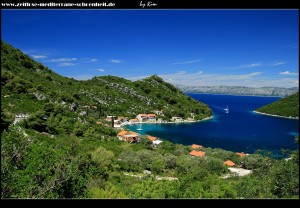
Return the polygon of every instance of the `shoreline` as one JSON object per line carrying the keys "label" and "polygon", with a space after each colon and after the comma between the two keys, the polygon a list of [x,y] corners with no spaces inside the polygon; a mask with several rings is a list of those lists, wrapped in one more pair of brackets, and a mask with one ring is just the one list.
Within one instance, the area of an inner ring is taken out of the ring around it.
{"label": "shoreline", "polygon": [[[227,148],[221,147],[206,146],[205,148],[209,148],[213,149],[217,148],[236,153],[237,151],[246,153],[248,155],[256,154],[263,155],[265,152],[270,151],[271,151],[271,155],[269,157],[274,159],[277,160],[281,160],[289,158],[289,156],[285,156],[281,154],[281,151],[277,150],[272,150],[257,148],[252,148],[245,150],[231,150]],[[122,123],[121,125],[121,129],[123,130],[125,130],[132,131],[128,129],[126,125],[132,126],[130,125],[147,124],[169,124],[176,123],[174,124],[188,123],[192,123],[199,122],[211,119],[215,117],[212,114],[212,116],[205,118],[201,120],[193,121],[171,122],[136,122],[131,124],[127,123],[128,124]],[[168,139],[157,136],[158,139],[162,141],[168,141],[173,143],[177,143],[173,141]],[[256,153],[257,150],[261,150],[263,152],[261,153]],[[189,145],[181,143],[178,143],[188,147]],[[142,135],[148,135],[146,134],[138,133]],[[255,112],[255,113],[260,114],[259,112]],[[289,149],[292,150],[294,149]]]}
{"label": "shoreline", "polygon": [[173,121],[157,122],[136,122],[132,123],[126,122],[120,124],[120,127],[127,125],[142,124],[170,124],[174,123],[172,124],[188,123],[192,123],[204,121],[209,120],[213,118],[213,114],[212,116],[205,118],[201,120],[191,121],[181,121],[177,122],[175,121],[171,122]]}
{"label": "shoreline", "polygon": [[282,118],[290,119],[299,120],[299,117],[290,117],[292,116],[289,117],[277,115],[270,114],[259,112],[254,110],[253,112],[258,114],[270,116]]}

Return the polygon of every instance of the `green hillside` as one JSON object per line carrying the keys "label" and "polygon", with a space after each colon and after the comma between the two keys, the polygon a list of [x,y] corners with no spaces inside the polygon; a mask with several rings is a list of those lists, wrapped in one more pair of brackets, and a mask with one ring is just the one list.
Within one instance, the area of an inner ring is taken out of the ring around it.
{"label": "green hillside", "polygon": [[[294,151],[287,154],[290,160],[276,160],[258,152],[242,157],[233,152],[216,148],[202,147],[201,151],[206,153],[205,157],[193,157],[189,155],[193,147],[164,141],[155,148],[146,136],[141,136],[138,143],[121,142],[117,137],[118,130],[111,127],[104,119],[107,115],[126,116],[133,118],[139,113],[150,113],[155,110],[163,111],[162,119],[168,120],[173,116],[190,117],[192,112],[196,119],[202,119],[211,115],[211,110],[204,104],[192,99],[158,77],[154,76],[135,82],[112,76],[96,77],[87,81],[80,81],[60,76],[6,43],[1,42],[1,198],[77,198],[141,199],[192,198],[299,198],[299,151]],[[227,160],[233,161],[237,167],[252,170],[251,174],[241,177],[233,175],[229,178],[223,177],[231,172],[223,162]],[[29,116],[13,125],[14,118],[21,113]]]}
{"label": "green hillside", "polygon": [[293,118],[299,117],[299,92],[297,92],[297,93],[281,99],[265,106],[261,107],[255,110],[258,112],[274,115],[277,115],[287,117],[295,117]]}
{"label": "green hillside", "polygon": [[96,118],[112,114],[116,116],[126,116],[130,118],[135,118],[137,114],[144,113],[151,113],[156,110],[160,110],[164,113],[163,119],[168,120],[173,116],[179,116],[185,118],[190,117],[192,112],[195,116],[195,120],[199,120],[211,116],[212,113],[208,106],[195,100],[179,91],[172,85],[163,81],[162,79],[155,75],[140,81],[132,82],[122,78],[111,76],[94,77],[93,79],[86,81],[80,81],[60,76],[41,64],[36,62],[22,52],[1,41],[1,89],[2,99],[1,108],[5,111],[15,114],[22,112],[30,114],[40,110],[44,109],[46,105],[50,105],[54,107],[67,109],[74,105],[77,109],[70,113],[74,116],[78,116],[81,111],[83,111],[82,106],[91,105],[97,106],[98,112],[90,112],[89,116]]}

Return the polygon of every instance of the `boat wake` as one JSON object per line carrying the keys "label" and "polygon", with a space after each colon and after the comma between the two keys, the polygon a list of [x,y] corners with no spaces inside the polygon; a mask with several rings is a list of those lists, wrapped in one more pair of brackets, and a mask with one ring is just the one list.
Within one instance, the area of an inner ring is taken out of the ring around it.
{"label": "boat wake", "polygon": [[229,113],[229,109],[228,104],[226,108],[218,107],[220,106],[213,106],[215,105],[211,106],[218,110],[222,112]]}
{"label": "boat wake", "polygon": [[141,124],[137,130],[140,131],[142,130]]}

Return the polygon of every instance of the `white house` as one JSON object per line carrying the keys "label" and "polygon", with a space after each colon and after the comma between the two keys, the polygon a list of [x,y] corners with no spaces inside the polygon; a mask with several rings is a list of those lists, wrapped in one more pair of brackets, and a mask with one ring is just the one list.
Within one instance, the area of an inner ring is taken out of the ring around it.
{"label": "white house", "polygon": [[160,143],[164,142],[162,141],[157,139],[152,142],[154,147],[157,147]]}
{"label": "white house", "polygon": [[145,122],[147,121],[152,122],[156,122],[156,114],[138,114],[136,118],[140,121],[138,122]]}
{"label": "white house", "polygon": [[150,122],[156,122],[156,115],[154,114],[147,114],[148,120]]}
{"label": "white house", "polygon": [[182,122],[184,120],[180,117],[172,117],[172,119],[171,120],[175,122]]}
{"label": "white house", "polygon": [[134,142],[138,142],[139,140],[139,134],[135,132],[123,130],[121,131],[117,134],[117,138],[118,136],[119,140],[126,141],[130,141],[131,143]]}
{"label": "white house", "polygon": [[138,122],[143,122],[147,121],[148,117],[147,114],[139,114],[135,117],[140,121]]}

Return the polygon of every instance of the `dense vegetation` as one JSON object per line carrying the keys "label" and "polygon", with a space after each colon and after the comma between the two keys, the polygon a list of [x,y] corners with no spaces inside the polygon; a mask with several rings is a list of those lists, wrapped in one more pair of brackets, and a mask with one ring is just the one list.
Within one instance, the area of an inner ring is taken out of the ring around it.
{"label": "dense vegetation", "polygon": [[[2,109],[14,114],[22,112],[27,113],[32,113],[42,109],[47,105],[52,105],[53,108],[71,108],[73,113],[69,116],[76,116],[80,113],[87,113],[96,119],[100,117],[112,114],[116,116],[126,116],[130,118],[135,118],[137,114],[144,113],[152,113],[156,110],[160,110],[164,113],[163,119],[168,120],[173,116],[179,116],[187,119],[193,113],[197,121],[207,117],[211,116],[212,112],[207,105],[203,104],[184,94],[172,85],[163,81],[160,77],[154,75],[146,79],[134,82],[122,78],[111,76],[106,76],[96,77],[87,81],[80,81],[58,75],[41,64],[36,62],[20,51],[2,41],[1,44],[1,77]],[[98,106],[96,111],[91,109],[88,113],[82,106]]]}
{"label": "dense vegetation", "polygon": [[[207,155],[202,158],[191,157],[187,154],[192,150],[191,146],[186,146],[165,141],[156,147],[146,138],[142,136],[139,143],[129,143],[117,140],[115,129],[105,125],[95,125],[95,122],[110,114],[119,115],[133,115],[142,111],[149,111],[162,107],[166,117],[175,114],[186,116],[191,112],[202,118],[210,115],[210,111],[205,104],[196,102],[156,76],[141,81],[133,82],[115,77],[96,77],[88,81],[78,81],[60,76],[40,64],[35,62],[18,50],[2,42],[1,47],[1,158],[1,198],[8,198],[299,198],[299,150],[288,153],[290,160],[276,160],[269,158],[267,154],[253,154],[243,157],[239,157],[233,152],[220,149],[203,148]],[[241,167],[253,170],[252,174],[242,177],[221,178],[230,172],[223,162],[229,159]],[[16,113],[26,113],[30,116],[13,125]],[[96,105],[98,109],[88,108],[83,108],[84,105]]]}
{"label": "dense vegetation", "polygon": [[297,93],[281,99],[265,106],[258,108],[256,111],[263,113],[274,115],[277,115],[287,117],[295,117],[293,118],[299,117],[299,92],[297,92]]}
{"label": "dense vegetation", "polygon": [[[16,125],[9,127],[8,131],[1,132],[1,192],[2,198],[299,198],[299,153],[295,151],[291,160],[276,160],[258,154],[254,154],[239,158],[235,153],[219,149],[203,148],[207,155],[203,158],[195,158],[187,155],[191,151],[191,147],[165,141],[154,149],[145,138],[139,143],[131,144],[117,140],[114,136],[104,139],[87,136],[81,137],[59,135],[53,138],[48,135],[42,135],[37,132]],[[235,177],[224,179],[219,177],[229,172],[222,162],[229,159],[245,168],[253,170],[252,174],[242,177]],[[179,180],[158,180],[156,176],[175,177]],[[152,174],[145,174],[143,170],[150,170]]]}

